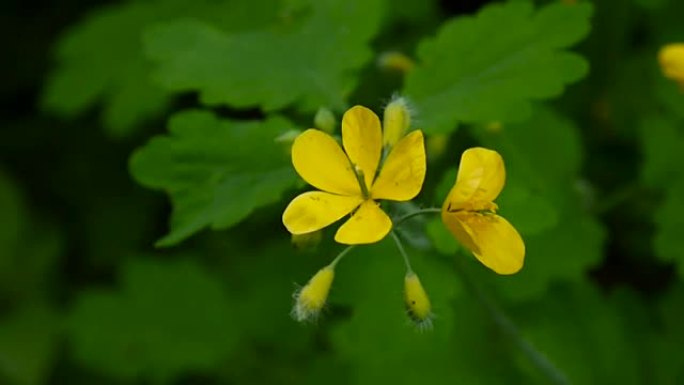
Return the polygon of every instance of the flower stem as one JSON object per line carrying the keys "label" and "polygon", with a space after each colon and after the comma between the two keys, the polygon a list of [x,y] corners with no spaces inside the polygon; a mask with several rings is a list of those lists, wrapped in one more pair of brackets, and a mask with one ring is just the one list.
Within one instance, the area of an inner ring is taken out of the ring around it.
{"label": "flower stem", "polygon": [[570,383],[566,375],[559,369],[542,353],[523,337],[518,329],[511,319],[496,305],[470,277],[464,264],[461,258],[456,258],[455,269],[462,281],[469,291],[471,291],[490,315],[495,323],[502,331],[507,336],[512,339],[517,346],[527,357],[550,381],[550,383],[558,385],[569,385]]}
{"label": "flower stem", "polygon": [[356,246],[350,245],[339,253],[334,259],[328,266],[333,269],[334,269],[339,261]]}
{"label": "flower stem", "polygon": [[424,208],[426,209],[422,209],[406,214],[395,221],[394,225],[397,226],[403,222],[416,216],[432,213],[441,213],[441,209],[439,208]]}
{"label": "flower stem", "polygon": [[407,254],[399,237],[395,231],[391,231],[391,235],[395,242],[399,251],[403,258],[407,269],[407,273],[412,273],[413,271]]}

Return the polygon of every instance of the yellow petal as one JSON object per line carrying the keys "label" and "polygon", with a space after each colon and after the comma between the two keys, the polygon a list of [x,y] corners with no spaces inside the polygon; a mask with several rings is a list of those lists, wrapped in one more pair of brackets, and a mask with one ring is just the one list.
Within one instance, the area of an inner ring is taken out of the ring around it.
{"label": "yellow petal", "polygon": [[342,218],[356,208],[364,200],[359,196],[341,196],[319,191],[314,191],[301,194],[291,201],[284,212],[282,218],[283,223],[291,234],[303,234],[318,230],[331,224]]}
{"label": "yellow petal", "polygon": [[351,162],[355,165],[363,172],[366,185],[369,189],[372,184],[380,160],[382,147],[382,135],[380,121],[376,114],[366,107],[360,106],[355,106],[345,112],[342,122],[342,139],[345,150]]}
{"label": "yellow petal", "polygon": [[379,207],[377,203],[371,200],[366,200],[352,216],[349,220],[340,227],[335,236],[335,240],[339,243],[346,244],[367,244],[377,242],[381,240],[388,234],[392,227],[392,223],[389,217]]}
{"label": "yellow petal", "polygon": [[298,174],[308,183],[321,190],[343,195],[361,195],[361,190],[348,158],[333,137],[321,131],[313,129],[308,129],[298,136],[295,140],[292,147],[292,162]]}
{"label": "yellow petal", "polygon": [[493,214],[482,214],[465,212],[453,213],[442,211],[442,218],[447,227],[454,235],[459,242],[472,251],[476,258],[486,266],[499,274],[514,274],[522,268],[525,254],[525,245],[517,230],[503,217]]}
{"label": "yellow petal", "polygon": [[503,160],[499,154],[495,151],[479,147],[466,150],[462,155],[456,182],[444,203],[445,208],[450,207],[451,211],[463,208],[469,208],[473,203],[490,202],[494,201],[501,191],[505,182],[505,170]]}
{"label": "yellow petal", "polygon": [[386,159],[378,177],[371,190],[372,199],[386,199],[398,201],[407,201],[413,199],[420,191],[424,181],[426,170],[426,159],[423,135],[421,131],[417,130],[404,137],[395,145]]}

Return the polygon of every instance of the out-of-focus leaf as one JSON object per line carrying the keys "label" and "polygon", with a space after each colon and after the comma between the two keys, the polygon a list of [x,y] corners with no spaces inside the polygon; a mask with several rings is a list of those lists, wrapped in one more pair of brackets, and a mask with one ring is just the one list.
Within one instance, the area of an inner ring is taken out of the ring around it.
{"label": "out-of-focus leaf", "polygon": [[651,383],[676,384],[681,384],[684,380],[684,359],[681,354],[682,349],[684,349],[684,331],[681,326],[684,321],[684,307],[681,306],[684,302],[684,286],[680,280],[677,285],[673,287],[671,291],[664,296],[658,305],[658,312],[661,322],[660,338],[650,340],[652,350],[650,360],[653,364],[653,377],[658,378]]}
{"label": "out-of-focus leaf", "polygon": [[[524,336],[543,354],[568,377],[569,383],[576,384],[598,385],[608,383],[641,384],[641,368],[638,353],[630,338],[631,330],[627,329],[617,308],[589,284],[571,286],[567,285],[554,287],[544,298],[517,306],[515,319]],[[540,377],[539,370],[531,364],[528,358],[519,353],[518,362],[531,374]],[[541,378],[537,383],[549,383],[547,378]]]}
{"label": "out-of-focus leaf", "polygon": [[441,218],[436,218],[429,221],[426,227],[426,232],[430,239],[432,240],[434,248],[440,253],[451,256],[455,255],[461,247],[459,243],[456,240],[453,234],[451,234],[442,221]]}
{"label": "out-of-focus leaf", "polygon": [[684,176],[671,180],[669,185],[665,193],[665,199],[661,207],[658,208],[654,216],[657,230],[654,241],[654,250],[656,254],[660,259],[677,263],[677,267],[680,277],[684,277],[684,238],[681,231],[684,227],[684,192]]}
{"label": "out-of-focus leaf", "polygon": [[[641,177],[648,185],[656,187],[669,187],[679,175],[683,175],[681,166],[684,162],[684,132],[680,130],[676,123],[672,120],[662,116],[651,116],[644,118],[640,124],[640,128],[643,156],[643,165],[641,171]],[[682,100],[684,105],[684,96]]]}
{"label": "out-of-focus leaf", "polygon": [[353,73],[372,57],[368,44],[378,29],[382,15],[383,0],[353,0],[342,2],[332,0],[310,1],[293,18],[286,18],[273,27],[240,34],[227,34],[213,25],[190,20],[166,24],[150,30],[145,37],[146,52],[158,63],[157,76],[166,89],[177,91],[198,90],[203,103],[211,105],[226,104],[239,107],[260,106],[268,111],[294,104],[307,111],[313,111],[322,105],[342,109],[345,105],[345,99],[355,85]]}
{"label": "out-of-focus leaf", "polygon": [[122,273],[121,287],[119,291],[93,289],[81,292],[67,322],[67,326],[75,359],[81,364],[97,371],[121,378],[143,377],[160,380],[167,380],[180,373],[217,370],[235,347],[241,332],[234,326],[236,314],[231,310],[229,299],[220,281],[190,261],[157,262],[152,260],[133,260],[126,265]]}
{"label": "out-of-focus leaf", "polygon": [[9,384],[22,385],[37,385],[44,384],[48,377],[50,368],[53,362],[59,328],[59,319],[52,311],[42,305],[30,305],[7,314],[4,318],[0,318],[0,380],[5,378]]}
{"label": "out-of-focus leaf", "polygon": [[24,210],[24,203],[19,192],[14,184],[1,168],[0,170],[0,212],[3,214],[0,217],[0,270],[5,267],[4,264],[8,262],[5,260],[14,254],[18,246],[19,235],[24,225],[25,218],[27,214]]}
{"label": "out-of-focus leaf", "polygon": [[7,294],[11,301],[20,301],[26,298],[40,296],[48,289],[50,269],[54,266],[63,246],[63,241],[57,229],[51,224],[45,222],[32,213],[27,207],[20,190],[5,172],[0,168],[0,226],[0,299]]}
{"label": "out-of-focus leaf", "polygon": [[157,242],[159,246],[172,246],[209,225],[214,229],[224,229],[234,225],[246,217],[256,208],[278,201],[283,191],[293,185],[297,179],[289,162],[286,148],[275,142],[279,134],[293,128],[291,122],[279,117],[272,117],[264,121],[237,121],[221,120],[209,112],[187,111],[178,114],[171,118],[169,125],[169,135],[155,137],[146,146],[134,152],[130,164],[131,172],[138,182],[149,188],[164,190],[170,195],[174,208],[168,235]]}
{"label": "out-of-focus leaf", "polygon": [[588,67],[586,61],[578,55],[564,50],[584,37],[588,32],[592,6],[587,3],[569,5],[557,2],[535,11],[531,3],[524,1],[511,2],[487,6],[475,16],[457,18],[443,26],[436,37],[421,43],[418,52],[418,65],[407,77],[405,92],[415,103],[425,131],[431,133],[452,131],[461,122],[512,121],[528,115],[531,101],[558,96],[566,84],[577,81],[585,75]]}
{"label": "out-of-focus leaf", "polygon": [[640,6],[649,10],[660,9],[664,7],[670,1],[668,0],[633,0],[634,3]]}
{"label": "out-of-focus leaf", "polygon": [[181,17],[195,17],[199,19],[218,22],[223,30],[230,31],[242,30],[248,27],[254,28],[273,19],[278,8],[275,1],[259,2],[237,1],[226,2],[202,0],[191,3],[177,0],[161,0],[141,3],[127,3],[104,7],[89,15],[85,20],[68,30],[58,43],[56,50],[58,69],[52,73],[44,91],[42,103],[46,109],[68,116],[78,115],[102,100],[104,104],[103,119],[106,128],[112,136],[124,136],[130,134],[139,123],[162,112],[168,105],[169,93],[154,83],[150,77],[151,63],[143,56],[141,38],[143,30],[154,23],[171,20]]}

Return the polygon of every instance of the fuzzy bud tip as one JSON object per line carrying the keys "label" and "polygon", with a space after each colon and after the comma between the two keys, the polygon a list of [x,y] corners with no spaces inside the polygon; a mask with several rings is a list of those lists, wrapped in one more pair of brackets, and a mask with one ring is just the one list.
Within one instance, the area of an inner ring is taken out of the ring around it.
{"label": "fuzzy bud tip", "polygon": [[420,328],[428,328],[431,326],[432,318],[431,303],[417,275],[413,271],[406,274],[404,282],[404,297],[408,315]]}
{"label": "fuzzy bud tip", "polygon": [[333,267],[327,266],[318,271],[309,281],[308,283],[294,294],[295,302],[292,312],[292,316],[298,321],[307,321],[316,319],[325,305],[334,277],[334,272]]}
{"label": "fuzzy bud tip", "polygon": [[395,97],[386,107],[384,111],[383,122],[383,146],[392,146],[398,142],[405,134],[408,130],[411,124],[411,113],[406,99],[402,97]]}

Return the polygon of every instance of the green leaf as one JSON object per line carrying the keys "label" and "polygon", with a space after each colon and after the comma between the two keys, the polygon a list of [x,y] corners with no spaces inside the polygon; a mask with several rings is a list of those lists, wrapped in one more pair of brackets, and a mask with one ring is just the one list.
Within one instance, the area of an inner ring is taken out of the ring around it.
{"label": "green leaf", "polygon": [[334,0],[308,1],[308,7],[270,27],[241,34],[226,34],[214,25],[191,20],[169,23],[150,30],[145,37],[146,52],[158,63],[157,77],[167,89],[175,91],[198,90],[203,103],[211,105],[224,104],[239,107],[260,106],[269,111],[295,104],[303,110],[314,111],[322,105],[343,109],[346,98],[355,85],[355,72],[372,57],[368,44],[378,29],[382,16],[383,0],[353,0],[342,2]]}
{"label": "green leaf", "polygon": [[258,26],[266,20],[271,20],[278,9],[275,4],[249,1],[219,2],[201,0],[192,3],[176,0],[162,0],[142,3],[127,3],[104,7],[92,13],[84,20],[67,31],[58,42],[56,49],[58,68],[50,75],[42,97],[42,103],[45,109],[66,116],[73,116],[84,112],[99,102],[103,103],[103,119],[105,127],[112,136],[120,137],[131,134],[138,124],[163,112],[169,104],[169,93],[152,81],[151,72],[152,64],[143,56],[141,37],[145,28],[158,22],[167,21],[182,17],[195,17],[203,20],[218,21],[224,30],[233,31]]}
{"label": "green leaf", "polygon": [[654,241],[654,249],[656,256],[665,261],[675,262],[680,277],[684,277],[684,239],[682,236],[682,229],[684,225],[684,190],[684,176],[671,181],[665,193],[665,199],[661,207],[659,207],[655,213],[654,217],[656,225],[656,233]]}
{"label": "green leaf", "polygon": [[432,241],[434,248],[440,253],[452,256],[458,252],[463,247],[456,241],[455,236],[451,234],[442,221],[441,218],[436,218],[429,221],[426,227],[426,233]]}
{"label": "green leaf", "polygon": [[49,370],[52,365],[56,349],[59,321],[56,315],[43,305],[32,304],[5,315],[5,318],[0,318],[0,379],[4,385],[6,383],[18,385],[36,385],[45,384],[50,375]]}
{"label": "green leaf", "polygon": [[587,73],[588,65],[581,56],[563,50],[585,37],[588,32],[592,6],[587,3],[569,5],[557,2],[535,11],[529,1],[519,1],[487,6],[475,16],[460,17],[445,24],[436,37],[425,41],[418,48],[418,65],[407,77],[404,91],[414,101],[426,133],[451,132],[459,122],[481,122],[518,120],[529,115],[531,101],[545,99],[560,95],[565,85],[579,80]]}
{"label": "green leaf", "polygon": [[[48,278],[54,267],[63,248],[63,240],[56,226],[35,216],[28,207],[21,190],[7,174],[0,168],[0,238],[0,299],[20,302],[27,298],[33,298],[43,296],[48,288],[49,282]],[[9,298],[3,298],[7,294]]]}
{"label": "green leaf", "polygon": [[682,174],[681,164],[684,162],[684,152],[681,151],[684,146],[684,133],[672,119],[660,115],[658,116],[650,116],[644,117],[639,126],[644,160],[641,171],[641,179],[647,184],[654,187],[667,187]]}
{"label": "green leaf", "polygon": [[139,183],[150,188],[163,190],[171,196],[173,208],[169,234],[157,242],[157,246],[171,246],[208,226],[214,229],[224,229],[234,225],[248,216],[254,209],[278,201],[284,190],[292,186],[297,180],[289,160],[287,148],[274,141],[280,133],[294,128],[292,123],[280,117],[272,117],[264,121],[239,121],[221,120],[209,112],[197,111],[187,111],[172,116],[169,125],[169,136],[157,136],[133,154],[130,163],[131,173]]}
{"label": "green leaf", "polygon": [[119,378],[132,378],[140,376],[150,379],[164,380],[185,372],[216,370],[234,349],[239,338],[239,330],[231,326],[234,313],[231,309],[229,299],[220,281],[192,262],[184,260],[160,263],[153,260],[133,260],[126,265],[122,273],[121,289],[117,291],[92,289],[81,292],[67,321],[67,327],[75,359],[82,365]]}
{"label": "green leaf", "polygon": [[[554,287],[541,299],[518,305],[515,310],[517,324],[523,332],[524,337],[565,374],[571,384],[599,385],[608,383],[631,384],[642,384],[642,368],[639,353],[629,338],[634,331],[629,329],[624,320],[628,315],[622,314],[610,299],[606,298],[589,284],[580,285],[561,285]],[[539,374],[538,368],[532,366],[527,358],[518,353],[518,362],[531,374]],[[540,378],[536,383],[544,384],[549,382],[547,378]]]}

